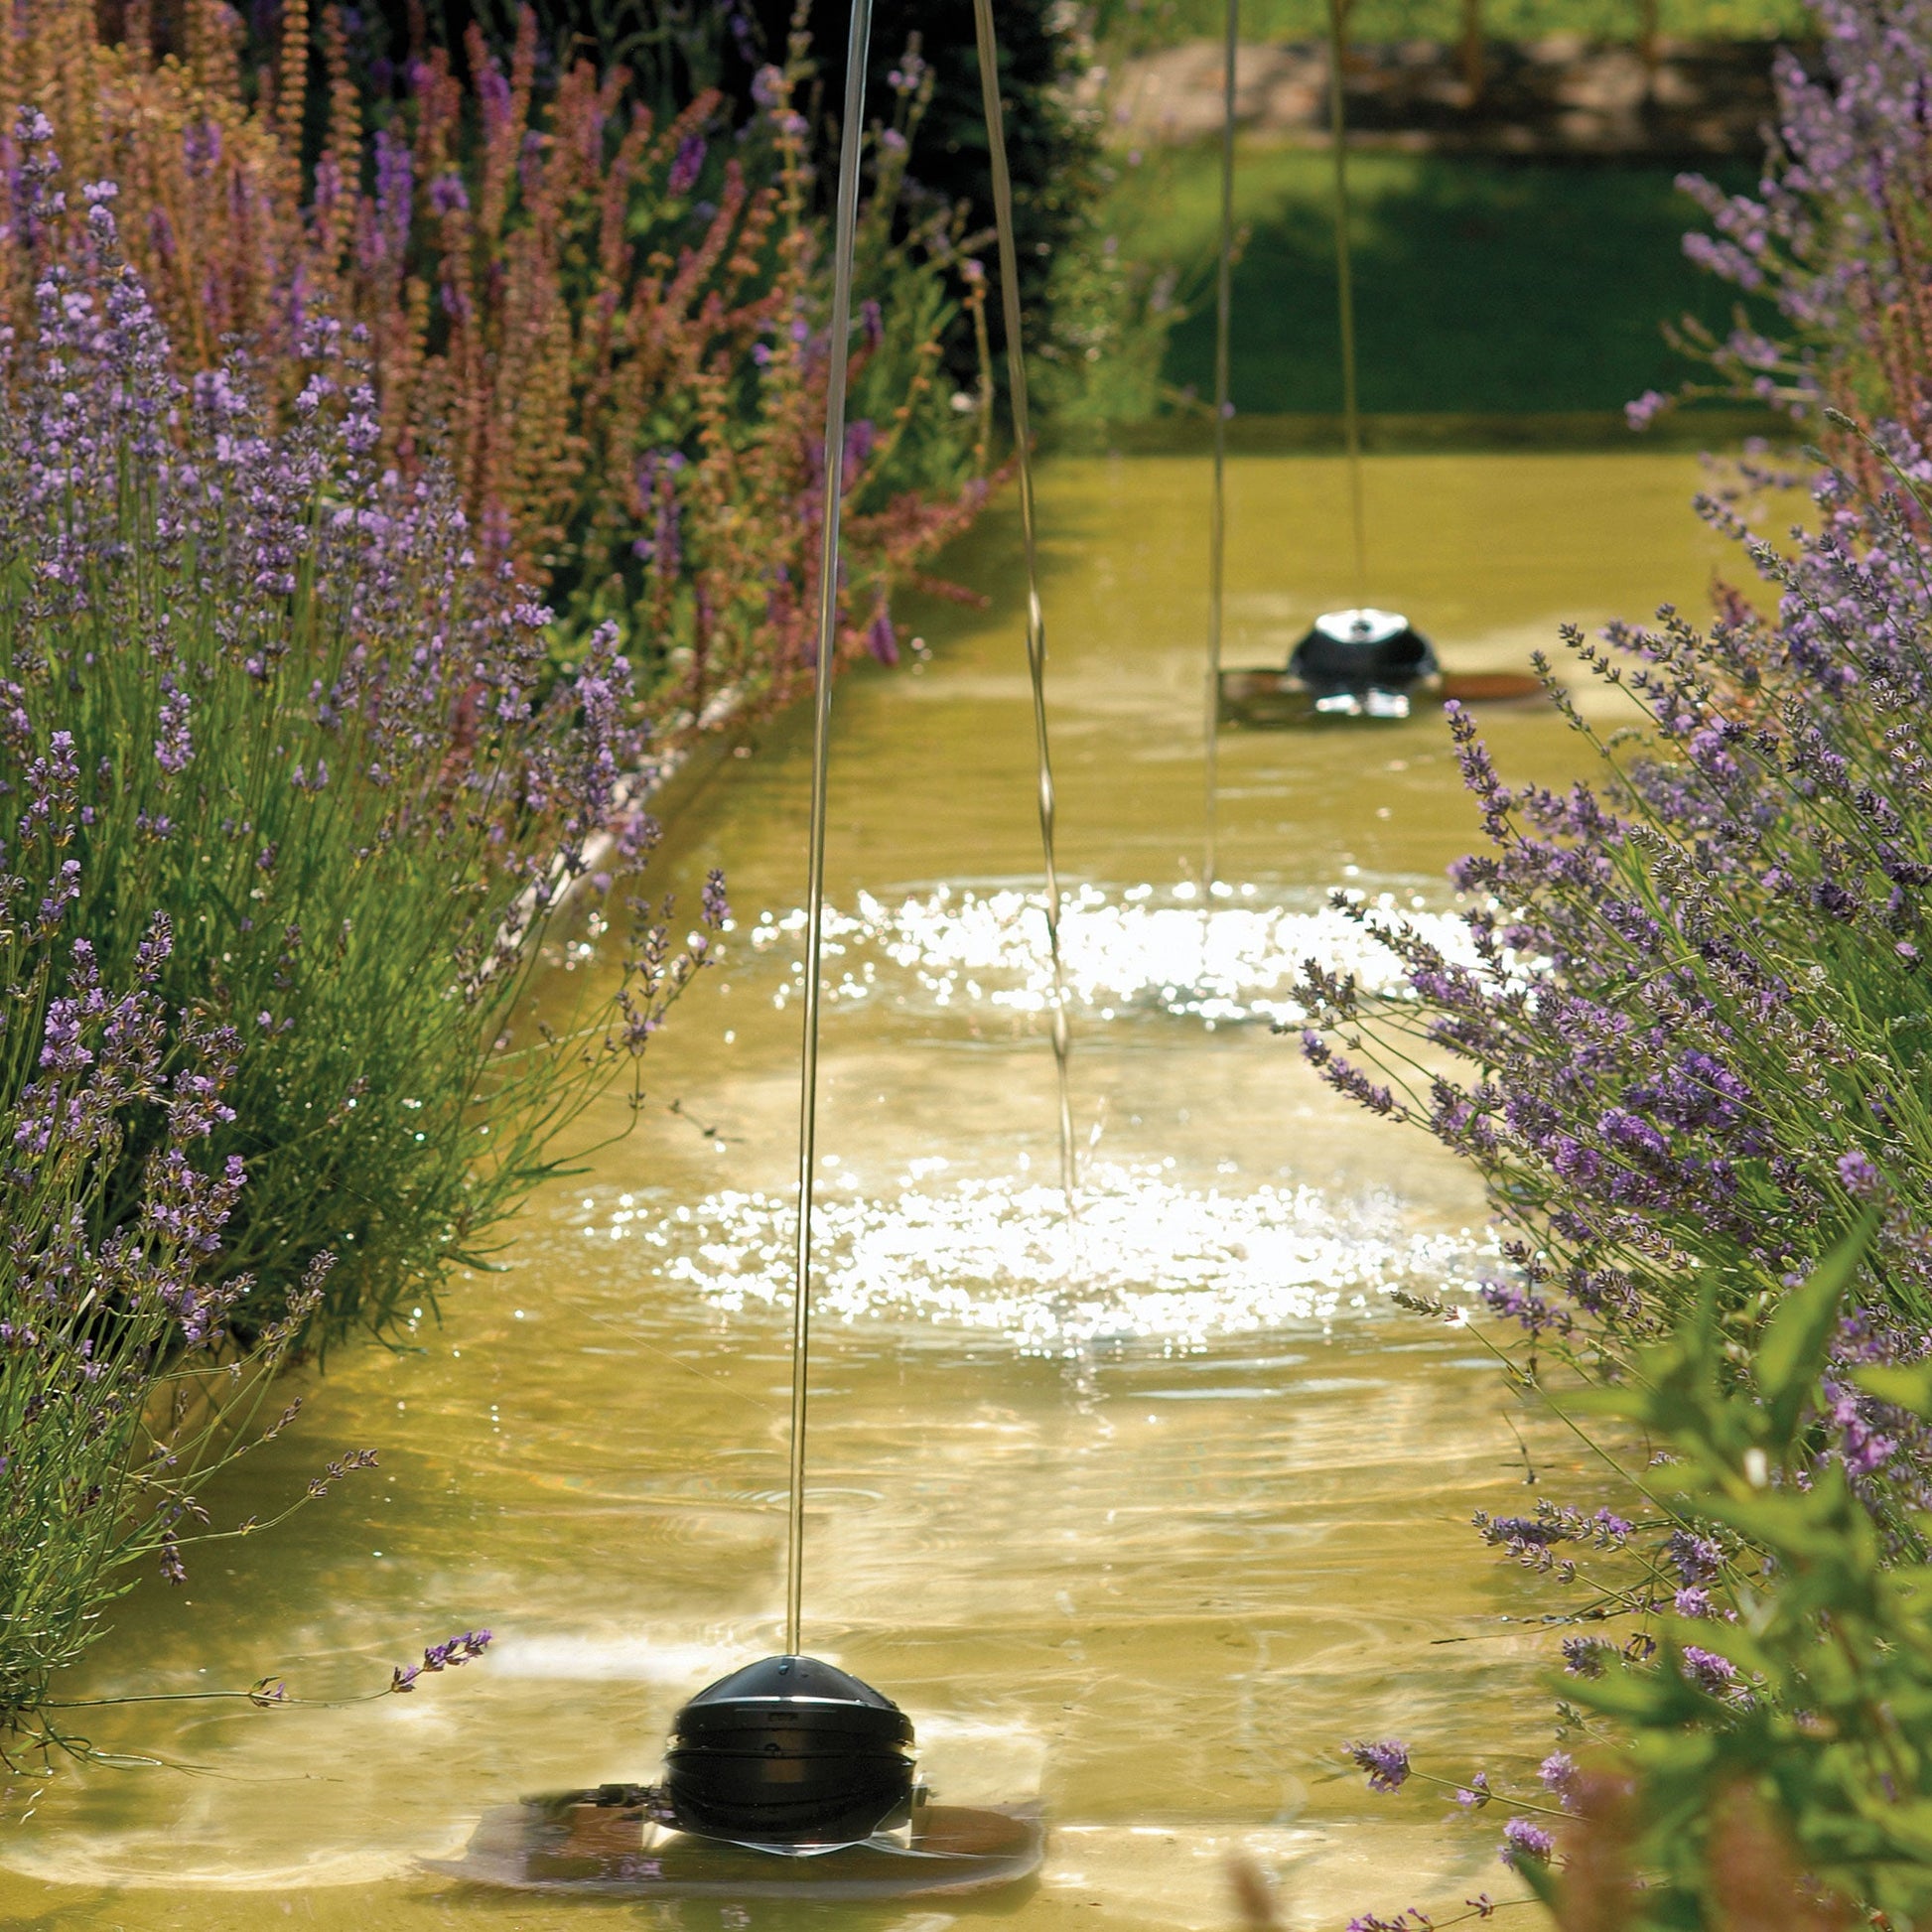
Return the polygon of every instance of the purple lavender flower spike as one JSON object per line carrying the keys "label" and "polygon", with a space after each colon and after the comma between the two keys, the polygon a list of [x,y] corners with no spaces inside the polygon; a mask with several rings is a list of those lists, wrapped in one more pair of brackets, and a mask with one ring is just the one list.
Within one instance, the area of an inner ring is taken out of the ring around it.
{"label": "purple lavender flower spike", "polygon": [[900,662],[897,633],[888,607],[882,602],[876,611],[867,632],[867,646],[872,656],[883,665],[894,666]]}
{"label": "purple lavender flower spike", "polygon": [[1654,420],[1673,406],[1672,399],[1652,388],[1636,399],[1624,405],[1624,413],[1630,429],[1637,432],[1647,429]]}
{"label": "purple lavender flower spike", "polygon": [[1689,1681],[1708,1694],[1717,1697],[1735,1697],[1741,1690],[1736,1669],[1727,1659],[1697,1646],[1685,1645],[1681,1654],[1684,1674]]}
{"label": "purple lavender flower spike", "polygon": [[1349,1742],[1342,1744],[1343,1751],[1367,1776],[1370,1789],[1377,1792],[1394,1792],[1407,1780],[1411,1773],[1407,1747],[1396,1739],[1377,1742]]}
{"label": "purple lavender flower spike", "polygon": [[1839,1176],[1849,1191],[1862,1200],[1873,1199],[1882,1191],[1883,1181],[1879,1171],[1861,1150],[1852,1150],[1840,1156],[1836,1164]]}
{"label": "purple lavender flower spike", "polygon": [[1514,1817],[1506,1822],[1499,1857],[1501,1863],[1517,1868],[1526,1863],[1547,1863],[1554,1851],[1554,1840],[1551,1834],[1525,1817]]}
{"label": "purple lavender flower spike", "polygon": [[1604,1661],[1614,1647],[1600,1640],[1582,1637],[1569,1637],[1562,1640],[1561,1650],[1565,1660],[1565,1669],[1570,1674],[1588,1679],[1601,1678],[1605,1669]]}
{"label": "purple lavender flower spike", "polygon": [[1574,1758],[1567,1752],[1557,1751],[1547,1756],[1538,1767],[1539,1782],[1568,1809],[1572,1808],[1579,1788],[1580,1776],[1579,1768]]}

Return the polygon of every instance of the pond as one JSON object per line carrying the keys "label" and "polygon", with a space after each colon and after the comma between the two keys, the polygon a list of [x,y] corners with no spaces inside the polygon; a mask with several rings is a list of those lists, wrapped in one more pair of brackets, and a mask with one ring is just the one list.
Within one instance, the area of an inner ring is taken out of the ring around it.
{"label": "pond", "polygon": [[[1029,1926],[1230,1926],[1225,1857],[1243,1848],[1274,1873],[1295,1925],[1516,1890],[1494,1858],[1496,1816],[1472,1824],[1427,1798],[1374,1799],[1336,1757],[1340,1737],[1399,1734],[1450,1771],[1550,1747],[1541,1645],[1519,1632],[1542,1600],[1468,1532],[1471,1510],[1523,1507],[1527,1468],[1563,1479],[1564,1451],[1511,1402],[1473,1340],[1391,1309],[1388,1287],[1464,1282],[1484,1265],[1481,1198],[1454,1163],[1328,1095],[1277,1033],[1302,958],[1370,959],[1322,900],[1339,884],[1441,916],[1446,864],[1475,838],[1440,721],[1224,738],[1219,897],[1198,899],[1205,464],[1193,458],[1059,460],[1042,480],[1053,711],[1075,999],[1073,1081],[1086,1172],[1077,1230],[1057,1208],[1050,1058],[1042,1031],[1029,714],[1011,522],[996,514],[950,563],[992,606],[922,606],[925,649],[897,672],[856,675],[839,695],[828,872],[834,918],[820,1131],[826,1212],[808,1513],[806,1643],[891,1692],[917,1721],[925,1779],[947,1800],[1043,1797],[1054,1835],[1039,1884],[983,1906],[843,1908],[840,1919],[930,1932],[980,1908]],[[160,1703],[70,1714],[104,1749],[167,1759],[169,1768],[68,1767],[44,1787],[13,1780],[0,1841],[0,1921],[49,1928],[554,1926],[817,1924],[829,1908],[547,1902],[465,1890],[416,1867],[459,1848],[482,1808],[543,1789],[653,1775],[672,1711],[712,1676],[778,1647],[783,1569],[786,1307],[807,736],[795,717],[760,732],[682,808],[654,872],[690,907],[706,865],[726,867],[737,916],[726,954],[653,1047],[645,1118],[530,1205],[497,1273],[458,1280],[411,1349],[348,1348],[309,1379],[301,1421],[211,1497],[221,1518],[269,1512],[335,1453],[372,1446],[381,1461],[268,1537],[205,1549],[181,1591],[143,1582],[69,1692],[75,1698],[195,1691],[278,1674],[309,1698],[373,1691],[427,1642],[482,1624],[498,1633],[487,1659],[400,1696],[338,1711]],[[1703,606],[1724,552],[1687,510],[1699,466],[1677,455],[1380,457],[1368,473],[1376,600],[1410,610],[1457,670],[1518,665],[1560,622]],[[1233,464],[1228,662],[1279,662],[1313,612],[1347,598],[1343,494],[1333,459],[1254,456]],[[1580,767],[1581,746],[1552,712],[1507,712],[1487,721],[1505,773],[1556,780]]]}

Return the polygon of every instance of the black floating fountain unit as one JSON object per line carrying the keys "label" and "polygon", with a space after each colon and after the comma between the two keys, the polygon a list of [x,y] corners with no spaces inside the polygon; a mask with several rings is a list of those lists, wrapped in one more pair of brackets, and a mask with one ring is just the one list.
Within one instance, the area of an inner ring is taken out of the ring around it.
{"label": "black floating fountain unit", "polygon": [[804,1850],[857,1843],[906,1822],[913,1802],[913,1726],[894,1702],[855,1677],[815,1658],[788,1655],[765,1658],[701,1690],[678,1714],[666,1757],[665,1799],[679,1829],[691,1834],[748,1845]]}
{"label": "black floating fountain unit", "polygon": [[1322,614],[1292,652],[1287,669],[1307,687],[1316,715],[1400,719],[1409,716],[1411,695],[1420,695],[1440,679],[1440,665],[1431,643],[1400,614],[1365,607]]}

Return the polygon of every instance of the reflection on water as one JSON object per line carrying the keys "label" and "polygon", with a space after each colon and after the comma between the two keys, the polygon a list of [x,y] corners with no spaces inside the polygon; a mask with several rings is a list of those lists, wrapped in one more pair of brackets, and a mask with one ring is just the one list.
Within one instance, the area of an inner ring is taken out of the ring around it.
{"label": "reflection on water", "polygon": [[[1293,993],[1309,961],[1380,995],[1405,990],[1399,962],[1368,927],[1332,903],[1273,904],[1259,899],[1257,886],[1217,881],[1205,907],[1191,882],[1161,894],[1149,883],[1131,887],[1116,900],[1089,884],[1063,900],[1059,935],[1067,998],[1110,1023],[1122,1010],[1143,1007],[1217,1023],[1258,1019],[1291,1026],[1308,1017]],[[1030,1014],[1049,1010],[1052,981],[1041,896],[1019,889],[978,893],[942,887],[893,907],[862,892],[851,914],[829,905],[824,916],[827,1000],[888,998],[900,1007],[917,994],[938,1009],[963,999]],[[1453,964],[1475,965],[1476,955],[1462,920],[1449,911],[1430,911],[1424,895],[1352,891],[1347,897],[1373,915],[1402,917]],[[772,996],[781,1009],[801,983],[795,954],[806,916],[801,908],[779,918],[766,911],[749,935],[754,952],[778,950],[794,968]],[[887,966],[899,968],[901,983],[880,977]]]}
{"label": "reflection on water", "polygon": [[[1209,1185],[1176,1180],[1177,1155],[1127,1163],[1099,1157],[1106,1121],[1095,1119],[1070,1218],[1053,1164],[1035,1175],[1028,1151],[988,1172],[983,1158],[927,1154],[863,1185],[850,1156],[826,1156],[818,1196],[817,1311],[835,1320],[892,1315],[993,1330],[1027,1351],[1064,1352],[1111,1340],[1154,1340],[1179,1347],[1359,1310],[1393,1285],[1433,1292],[1465,1285],[1476,1259],[1468,1229],[1421,1231],[1402,1196],[1378,1186],[1343,1199],[1311,1186],[1242,1178],[1240,1162],[1221,1159]],[[1163,892],[1143,883],[1114,897],[1089,885],[1067,896],[1060,929],[1066,987],[1085,1022],[1195,1017],[1208,1029],[1242,1020],[1291,1025],[1306,1017],[1292,990],[1310,961],[1379,992],[1401,989],[1399,962],[1364,926],[1308,893],[1283,905],[1251,885],[1222,885],[1204,907],[1191,885]],[[1017,888],[980,892],[942,887],[892,904],[860,892],[851,912],[828,906],[824,920],[831,1001],[922,1015],[928,1031],[975,1009],[1031,1018],[1047,1010],[1052,983],[1039,896]],[[659,1278],[690,1287],[727,1311],[790,1299],[795,1213],[792,1193],[727,1187],[665,1211],[656,1195],[584,1200],[586,1238],[643,1240]],[[733,968],[734,998],[785,1010],[799,986],[803,911],[766,912],[749,929],[746,955]],[[1462,921],[1411,893],[1399,907],[1452,960],[1474,961]],[[1384,913],[1399,909],[1386,891],[1367,902]]]}
{"label": "reflection on water", "polygon": [[[1225,1927],[1224,1856],[1244,1847],[1276,1872],[1296,1925],[1507,1889],[1488,1831],[1424,1801],[1372,1799],[1335,1757],[1340,1736],[1398,1734],[1447,1762],[1548,1748],[1536,1644],[1503,1615],[1536,1611],[1535,1591],[1476,1548],[1467,1513],[1509,1507],[1565,1450],[1507,1403],[1474,1338],[1392,1311],[1383,1289],[1479,1273],[1481,1202],[1452,1161],[1336,1100],[1277,1034],[1303,956],[1387,975],[1371,941],[1323,905],[1336,886],[1444,915],[1443,866],[1474,837],[1439,719],[1362,732],[1231,735],[1222,748],[1224,896],[1204,914],[1182,892],[1200,833],[1198,742],[1204,464],[1156,459],[1054,465],[1042,491],[1066,874],[1083,887],[1068,933],[1076,984],[1074,1082],[1087,1172],[1076,1229],[1052,1191],[1054,1106],[1039,997],[1028,702],[1009,530],[991,521],[956,570],[996,592],[988,614],[902,609],[935,647],[929,663],[853,681],[840,699],[829,873],[841,918],[825,1043],[825,1312],[815,1359],[807,1638],[914,1714],[928,1782],[953,1801],[1043,1795],[1055,1835],[1039,1885],[988,1908],[841,1909],[837,1923],[927,1932],[990,1908],[1026,1926]],[[187,1768],[67,1770],[42,1790],[13,1778],[0,1817],[0,1922],[58,1928],[450,1927],[830,1926],[823,1907],[669,1908],[484,1897],[418,1869],[460,1846],[480,1811],[527,1792],[651,1775],[670,1715],[705,1680],[777,1645],[784,1518],[786,1187],[796,1103],[795,962],[808,748],[787,719],[683,815],[659,867],[689,903],[706,866],[727,867],[740,927],[654,1050],[646,1120],[532,1203],[498,1272],[458,1281],[409,1350],[347,1349],[310,1386],[304,1418],[208,1498],[222,1520],[269,1510],[345,1448],[375,1447],[382,1463],[269,1537],[203,1549],[182,1591],[143,1582],[70,1691],[77,1698],[188,1692],[279,1672],[304,1696],[349,1698],[452,1629],[493,1627],[490,1656],[414,1693],[337,1710],[144,1704],[69,1714],[102,1746]],[[1716,556],[1684,509],[1698,471],[1675,457],[1377,459],[1369,468],[1383,601],[1409,608],[1456,669],[1516,663],[1560,621],[1698,602]],[[1281,658],[1308,616],[1337,599],[1345,511],[1333,462],[1280,457],[1232,465],[1231,662]],[[1497,717],[1500,758],[1516,776],[1561,780],[1576,744],[1553,715]]]}
{"label": "reflection on water", "polygon": [[[902,1189],[885,1201],[823,1193],[813,1221],[820,1238],[815,1311],[834,1320],[893,1315],[992,1330],[1027,1352],[1066,1353],[1109,1341],[1152,1339],[1184,1346],[1367,1309],[1371,1295],[1399,1285],[1436,1293],[1468,1274],[1468,1242],[1411,1232],[1393,1195],[1338,1210],[1316,1190],[1264,1185],[1243,1192],[1175,1186],[1161,1169],[1128,1170],[1108,1162],[1084,1173],[1070,1220],[1059,1185],[1006,1178],[962,1179],[942,1189],[908,1173]],[[711,1306],[735,1312],[752,1301],[788,1303],[795,1210],[788,1198],[723,1190],[667,1222],[643,1208],[621,1208],[584,1233],[621,1237],[642,1217],[647,1241],[669,1252],[661,1277],[697,1289]]]}

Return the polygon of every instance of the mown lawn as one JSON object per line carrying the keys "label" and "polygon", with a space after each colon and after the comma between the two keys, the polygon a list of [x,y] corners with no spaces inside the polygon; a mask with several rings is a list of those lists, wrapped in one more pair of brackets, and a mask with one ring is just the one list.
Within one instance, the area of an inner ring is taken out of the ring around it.
{"label": "mown lawn", "polygon": [[[1366,411],[1505,413],[1616,409],[1648,388],[1670,389],[1693,369],[1663,342],[1661,324],[1691,311],[1716,328],[1726,327],[1735,295],[1685,260],[1680,238],[1700,217],[1668,167],[1522,163],[1368,152],[1350,157],[1361,397]],[[1329,159],[1321,151],[1254,149],[1238,157],[1237,217],[1251,232],[1235,277],[1232,394],[1241,413],[1331,412],[1340,408]],[[1126,258],[1172,276],[1188,313],[1173,332],[1163,373],[1174,385],[1212,393],[1212,261],[1218,211],[1218,155],[1212,148],[1152,152],[1136,166],[1123,160],[1109,203],[1110,228]],[[1734,171],[1726,186],[1747,187],[1749,171]]]}

